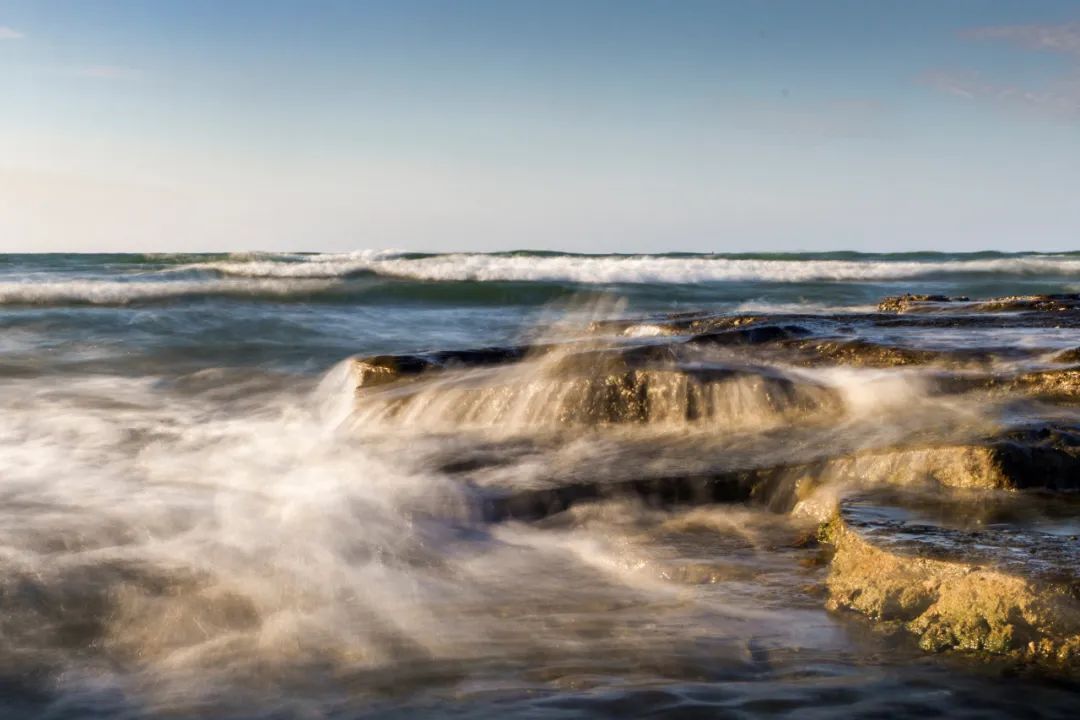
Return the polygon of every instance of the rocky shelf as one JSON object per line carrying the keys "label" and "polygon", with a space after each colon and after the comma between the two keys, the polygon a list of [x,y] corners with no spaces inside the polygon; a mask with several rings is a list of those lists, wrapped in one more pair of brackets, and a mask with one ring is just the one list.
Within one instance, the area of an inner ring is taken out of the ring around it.
{"label": "rocky shelf", "polygon": [[821,538],[835,548],[827,581],[829,608],[852,610],[882,622],[897,625],[918,636],[921,647],[929,651],[954,650],[981,652],[1027,660],[1047,661],[1074,668],[1080,664],[1080,548],[1075,501],[1041,499],[1057,512],[1039,516],[1031,511],[1038,503],[1029,498],[990,501],[976,496],[913,503],[911,497],[860,495],[842,501],[834,518],[822,527]]}
{"label": "rocky shelf", "polygon": [[[354,358],[357,427],[428,429],[434,437],[475,433],[475,441],[464,445],[433,441],[434,464],[469,492],[478,522],[537,521],[584,503],[627,497],[654,507],[741,502],[823,521],[820,538],[833,549],[828,581],[828,608],[853,611],[916,635],[924,649],[967,651],[1080,668],[1080,557],[1079,526],[1080,451],[1080,294],[976,299],[907,294],[883,299],[875,311],[826,314],[725,314],[698,312],[598,321],[574,339],[500,347]],[[880,380],[896,383],[895,395],[874,414],[875,388]],[[523,473],[529,456],[545,458],[543,465]],[[574,441],[589,436],[589,453],[578,452]],[[1050,337],[1049,345],[1016,340]]]}

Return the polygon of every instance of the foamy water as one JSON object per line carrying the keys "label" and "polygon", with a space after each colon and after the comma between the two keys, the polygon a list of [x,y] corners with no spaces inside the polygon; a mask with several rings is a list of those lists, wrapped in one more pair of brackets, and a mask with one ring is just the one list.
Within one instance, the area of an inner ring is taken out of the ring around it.
{"label": "foamy water", "polygon": [[[823,610],[825,564],[810,537],[853,471],[902,473],[895,457],[842,466],[812,495],[795,472],[754,503],[670,505],[627,496],[600,498],[539,519],[491,516],[492,498],[509,491],[690,475],[889,446],[928,432],[962,441],[993,431],[1022,410],[1004,399],[945,395],[936,367],[826,369],[740,348],[703,346],[672,368],[632,368],[603,355],[611,342],[660,343],[663,333],[593,331],[606,320],[636,318],[629,327],[657,327],[663,313],[687,310],[789,314],[804,311],[823,324],[838,310],[866,317],[892,279],[958,272],[957,295],[984,281],[1067,290],[1080,260],[1037,256],[942,260],[782,260],[723,258],[355,255],[8,257],[0,289],[0,710],[8,717],[604,717],[651,713],[672,716],[910,716],[949,712],[981,717],[1024,711],[1024,695],[1039,694],[1042,716],[1067,718],[1078,696],[1075,687],[1030,678],[1007,685],[980,667],[925,655],[911,642]],[[352,356],[566,341],[573,349],[530,354],[520,363],[461,371],[359,394]],[[1002,363],[1039,364],[1067,345],[1068,329],[1025,328],[1000,336],[1031,353]],[[859,336],[885,342],[933,345],[916,330],[889,327]],[[976,327],[945,347],[994,345],[996,334]],[[616,285],[602,302],[580,285]],[[713,378],[697,385],[683,371]]]}
{"label": "foamy water", "polygon": [[[364,694],[378,699],[379,673],[392,673],[399,691],[430,682],[425,672],[452,679],[475,664],[479,681],[496,682],[489,661],[539,672],[575,658],[583,678],[603,666],[605,653],[619,652],[624,662],[682,663],[680,645],[698,632],[712,634],[716,653],[753,627],[771,642],[839,643],[836,630],[821,618],[778,635],[769,627],[791,621],[791,609],[734,601],[728,593],[704,594],[667,578],[687,564],[674,547],[649,538],[670,523],[668,516],[616,505],[549,530],[514,524],[490,528],[476,524],[476,507],[465,490],[423,463],[401,443],[378,446],[343,431],[341,399],[352,397],[341,370],[330,370],[320,386],[270,390],[255,382],[244,393],[245,378],[198,374],[172,390],[153,379],[72,378],[59,389],[50,381],[8,381],[0,390],[8,410],[0,424],[4,462],[2,547],[5,649],[2,668],[56,674],[58,701],[79,709],[116,702],[140,712],[204,712],[250,695],[260,707],[324,713],[335,701],[318,690],[328,678],[374,678]],[[695,522],[720,524],[749,560],[773,532],[753,513],[717,510]],[[303,689],[290,698],[266,686],[279,689],[298,683]],[[736,657],[718,661],[720,666],[747,662]]]}
{"label": "foamy water", "polygon": [[189,265],[188,269],[211,270],[225,275],[248,277],[318,278],[339,277],[365,272],[419,280],[458,281],[523,281],[570,282],[596,284],[643,283],[692,283],[734,281],[787,282],[909,279],[932,275],[1001,274],[1029,275],[1054,274],[1080,277],[1080,258],[1056,255],[1006,257],[985,259],[855,261],[822,259],[755,259],[714,256],[680,257],[650,256],[564,256],[457,254],[410,258],[396,257],[392,250],[355,253],[313,255],[294,262],[284,263],[272,260],[246,259],[240,262],[224,261]]}
{"label": "foamy water", "polygon": [[[80,275],[18,272],[20,262],[0,280],[0,305],[119,304],[164,301],[187,297],[271,297],[306,299],[320,296],[331,300],[371,292],[372,282],[564,283],[591,286],[669,285],[687,288],[703,284],[746,283],[774,283],[792,285],[820,283],[959,282],[1013,282],[1021,293],[1025,285],[1056,278],[1064,292],[1080,289],[1080,260],[1075,255],[951,256],[868,256],[852,260],[813,256],[785,256],[781,259],[715,256],[615,256],[450,254],[419,256],[386,250],[328,254],[238,254],[189,262],[199,256],[148,255],[113,273]],[[742,296],[741,301],[750,307],[762,301]]]}

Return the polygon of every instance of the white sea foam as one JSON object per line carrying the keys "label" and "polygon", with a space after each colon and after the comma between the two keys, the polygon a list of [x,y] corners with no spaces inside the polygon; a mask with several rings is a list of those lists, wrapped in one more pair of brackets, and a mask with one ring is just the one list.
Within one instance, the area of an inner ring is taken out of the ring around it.
{"label": "white sea foam", "polygon": [[[470,508],[462,486],[419,461],[417,438],[401,446],[364,444],[339,426],[354,398],[348,366],[330,370],[314,391],[260,390],[257,403],[230,405],[206,390],[218,380],[212,368],[190,377],[175,391],[155,380],[100,376],[0,382],[0,398],[7,410],[0,420],[0,592],[5,598],[3,663],[23,654],[60,671],[56,691],[98,697],[112,687],[152,715],[157,708],[187,716],[216,693],[234,703],[247,677],[263,688],[274,678],[304,677],[305,667],[315,667],[315,678],[393,668],[395,686],[430,679],[409,680],[409,668],[439,661],[531,657],[605,641],[619,653],[648,653],[677,633],[699,634],[688,622],[697,617],[730,634],[761,612],[705,595],[691,604],[661,573],[669,552],[638,540],[642,531],[630,518],[628,531],[598,520],[562,531],[507,524],[486,535],[461,532]],[[615,607],[636,632],[602,639],[608,616],[597,607]],[[764,625],[786,625],[779,613],[768,613]],[[83,662],[87,646],[106,663]],[[551,626],[552,616],[571,619],[562,626]]]}
{"label": "white sea foam", "polygon": [[[424,434],[415,422],[399,435],[356,404],[355,379],[344,362],[319,381],[235,367],[205,367],[195,374],[134,377],[123,363],[113,373],[0,378],[0,592],[3,677],[41,678],[55,707],[73,716],[226,716],[305,717],[342,716],[342,695],[377,701],[446,689],[448,696],[518,686],[531,696],[545,676],[569,688],[610,676],[653,685],[673,677],[760,677],[757,648],[782,647],[779,663],[851,656],[848,635],[824,614],[806,609],[806,573],[787,550],[801,528],[772,513],[716,507],[681,517],[623,501],[577,506],[553,524],[477,523],[479,490],[448,470],[447,459],[478,457],[522,489],[559,471],[563,477],[593,479],[597,467],[615,463],[640,435],[575,433],[571,442],[551,447],[544,432],[525,442],[500,443],[496,431]],[[928,427],[964,427],[963,413],[992,416],[982,398],[957,407],[937,401],[915,374],[895,379],[883,371],[805,370],[842,393],[851,422],[806,436],[822,446],[839,431],[881,447]],[[171,281],[38,283],[39,293],[102,302],[173,289],[326,287],[334,281],[280,277],[191,279],[179,275]],[[647,464],[621,462],[633,471],[687,467],[683,447],[697,455],[710,438],[747,453],[756,445],[743,426],[731,424],[721,432],[642,445]],[[545,378],[519,374],[533,365],[489,371],[499,379],[526,385]],[[778,447],[772,435],[760,445],[770,462],[791,440],[787,433]],[[827,498],[801,510],[819,519],[831,504]],[[448,407],[454,397],[432,397],[428,408]],[[133,334],[130,351],[146,350]],[[600,316],[622,307],[600,304]]]}
{"label": "white sea foam", "polygon": [[[612,256],[554,256],[459,254],[405,257],[398,251],[370,250],[347,253],[303,255],[299,254],[243,253],[230,255],[226,259],[178,265],[116,279],[48,279],[49,275],[0,282],[0,305],[120,304],[205,295],[283,297],[330,291],[348,277],[367,273],[392,278],[424,281],[529,282],[565,282],[600,285],[647,283],[696,284],[714,282],[741,282],[886,281],[961,274],[993,274],[1019,276],[1080,277],[1080,258],[1047,255],[969,260],[914,261],[761,259],[710,257]],[[759,306],[777,310],[774,303],[751,301],[740,308],[747,311]],[[821,313],[834,310],[829,306],[821,306]]]}
{"label": "white sea foam", "polygon": [[0,305],[28,305],[93,304],[112,305],[203,295],[244,296],[284,296],[323,291],[333,286],[333,280],[293,279],[264,277],[251,279],[228,278],[193,280],[139,280],[131,281],[87,279],[60,281],[14,281],[0,282]]}
{"label": "white sea foam", "polygon": [[839,313],[871,313],[877,310],[876,305],[843,305],[806,302],[770,302],[764,299],[742,302],[733,308],[731,312],[740,313],[786,313],[810,315],[815,314],[825,315]]}
{"label": "white sea foam", "polygon": [[930,275],[972,273],[1034,275],[1080,275],[1080,259],[1057,256],[1033,256],[980,259],[920,261],[764,259],[709,257],[527,255],[449,254],[407,259],[389,251],[363,251],[352,253],[310,255],[284,262],[266,257],[243,261],[232,260],[184,266],[244,277],[329,278],[369,272],[396,277],[434,281],[540,281],[606,284],[629,283],[694,283],[732,281],[798,282],[908,279]]}
{"label": "white sea foam", "polygon": [[361,272],[375,271],[377,264],[399,257],[401,251],[389,250],[363,250],[347,253],[304,255],[292,254],[250,253],[232,253],[227,260],[196,263],[174,267],[170,271],[210,270],[224,275],[249,278],[288,278],[309,279],[338,278]]}

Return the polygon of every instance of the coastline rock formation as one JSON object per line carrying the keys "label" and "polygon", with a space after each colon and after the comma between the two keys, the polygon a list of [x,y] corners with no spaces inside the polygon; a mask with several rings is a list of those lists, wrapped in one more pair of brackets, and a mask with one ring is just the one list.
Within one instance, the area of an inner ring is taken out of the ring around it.
{"label": "coastline rock formation", "polygon": [[[1080,356],[1073,331],[1080,332],[1080,295],[1038,295],[983,299],[911,294],[884,298],[873,312],[780,315],[692,313],[594,321],[583,338],[532,345],[355,358],[352,365],[356,388],[355,426],[374,433],[404,427],[471,433],[482,440],[464,453],[435,446],[446,474],[471,492],[478,522],[540,521],[587,502],[631,498],[651,508],[712,503],[746,503],[821,521],[819,541],[830,550],[826,606],[834,611],[851,611],[914,635],[925,651],[953,650],[1054,665],[1072,672],[1080,667],[1080,509],[1072,494],[1080,489]],[[547,457],[528,474],[504,458]],[[1057,345],[1017,341],[1049,330]],[[578,439],[591,438],[589,453],[578,452]]]}
{"label": "coastline rock formation", "polygon": [[[917,636],[922,649],[935,652],[952,649],[1004,655],[1023,660],[1046,660],[1067,665],[1080,660],[1080,548],[1075,535],[1062,535],[1002,523],[992,529],[957,528],[940,521],[918,517],[896,505],[861,497],[843,501],[835,517],[822,528],[821,537],[835,548],[828,580],[828,608],[857,611],[874,620],[898,625]],[[965,507],[952,503],[948,510],[957,519],[966,520]]]}

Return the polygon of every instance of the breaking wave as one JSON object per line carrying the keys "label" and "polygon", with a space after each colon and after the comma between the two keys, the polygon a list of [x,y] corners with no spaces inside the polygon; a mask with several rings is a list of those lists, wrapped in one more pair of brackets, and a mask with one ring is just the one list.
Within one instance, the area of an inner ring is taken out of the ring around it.
{"label": "breaking wave", "polygon": [[[850,284],[854,289],[840,306],[866,305],[856,286],[875,283],[994,283],[998,292],[1002,281],[1018,284],[1011,292],[1027,292],[1026,283],[1050,284],[1056,293],[1080,291],[1080,255],[1002,254],[945,255],[941,254],[871,255],[854,254],[739,256],[705,255],[578,255],[526,252],[506,253],[410,254],[386,250],[367,250],[348,253],[242,253],[209,255],[67,256],[6,256],[0,267],[0,305],[119,305],[211,297],[278,301],[406,301],[516,304],[545,304],[577,285],[602,290],[618,285],[622,293],[648,293],[663,285],[663,296],[707,291],[708,302],[764,303],[770,307],[787,302],[803,309],[818,298],[799,289],[810,284]],[[771,292],[756,298],[735,290],[740,283],[766,283],[788,287],[791,297],[781,298]],[[713,291],[725,285],[733,289],[731,297],[722,297]]]}
{"label": "breaking wave", "polygon": [[332,287],[332,281],[315,280],[284,281],[279,279],[263,278],[250,280],[231,279],[162,281],[158,280],[144,280],[128,281],[88,279],[65,281],[27,282],[0,282],[0,305],[112,305],[202,296],[247,297],[285,297],[323,292]]}
{"label": "breaking wave", "polygon": [[1037,275],[1080,276],[1080,258],[1068,255],[1006,256],[965,259],[961,256],[932,260],[881,260],[872,255],[854,259],[810,259],[793,255],[781,259],[715,256],[623,255],[594,256],[521,253],[507,254],[451,254],[420,256],[405,256],[383,251],[365,251],[354,253],[314,255],[284,262],[267,257],[196,264],[187,266],[236,277],[337,278],[366,273],[425,281],[461,281],[560,282],[595,284],[746,282],[872,281],[958,275]]}

